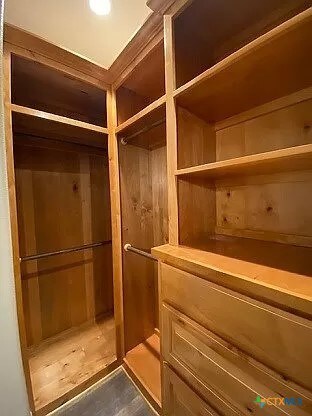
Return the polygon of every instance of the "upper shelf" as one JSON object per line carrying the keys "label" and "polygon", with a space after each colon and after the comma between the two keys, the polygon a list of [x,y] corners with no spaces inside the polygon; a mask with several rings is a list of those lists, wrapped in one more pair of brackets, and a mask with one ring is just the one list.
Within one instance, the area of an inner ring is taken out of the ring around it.
{"label": "upper shelf", "polygon": [[103,127],[107,126],[106,117],[106,91],[87,83],[67,75],[55,69],[32,60],[13,55],[12,58],[12,103],[18,105],[69,118],[79,121]]}
{"label": "upper shelf", "polygon": [[123,140],[123,143],[131,144],[149,149],[152,149],[164,145],[166,141],[165,125],[166,117],[165,102],[167,97],[163,96],[131,118],[117,127],[116,132],[119,138]]}
{"label": "upper shelf", "polygon": [[298,15],[283,23],[240,49],[210,68],[175,91],[176,103],[209,122],[217,122],[252,108],[310,86],[312,82],[312,62],[309,58],[312,48],[312,8],[309,8]]}
{"label": "upper shelf", "polygon": [[164,51],[164,44],[161,40],[135,67],[131,73],[127,76],[125,80],[122,80],[116,92],[117,106],[118,124],[119,126],[161,98],[165,93],[165,74]]}
{"label": "upper shelf", "polygon": [[65,117],[13,104],[11,106],[12,113],[13,129],[14,133],[62,141],[91,146],[100,148],[107,149],[107,137],[108,131],[106,128],[90,124]]}
{"label": "upper shelf", "polygon": [[181,177],[202,177],[214,179],[230,176],[252,175],[290,171],[312,169],[312,143],[306,145],[296,146],[289,148],[282,149],[261,153],[210,163],[193,167],[176,170],[176,176]]}
{"label": "upper shelf", "polygon": [[208,1],[204,0],[192,0],[174,20],[174,43],[176,74],[176,84],[178,88],[183,85],[247,44],[310,7],[310,0],[263,0],[255,2],[249,2],[245,0],[235,0],[235,9],[231,0]]}

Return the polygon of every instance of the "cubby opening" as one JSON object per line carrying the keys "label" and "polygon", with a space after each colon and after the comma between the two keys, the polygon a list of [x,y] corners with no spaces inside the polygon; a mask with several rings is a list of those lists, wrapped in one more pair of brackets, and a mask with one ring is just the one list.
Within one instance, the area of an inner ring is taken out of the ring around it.
{"label": "cubby opening", "polygon": [[164,44],[162,40],[158,45],[154,47],[151,51],[134,69],[116,91],[117,107],[118,125],[120,125],[161,97],[165,94],[165,75],[164,52]]}
{"label": "cubby opening", "polygon": [[12,103],[22,106],[73,119],[103,127],[107,127],[106,91],[92,85],[35,61],[18,56],[12,55]]}
{"label": "cubby opening", "polygon": [[[119,137],[119,156],[122,218],[122,245],[130,244],[134,247],[149,252],[152,247],[168,243],[168,220],[166,142],[165,120],[159,124],[133,138],[133,130],[130,138],[124,133]],[[123,282],[126,364],[155,401],[160,407],[160,380],[159,333],[158,277],[157,262],[131,252],[123,251]]]}
{"label": "cubby opening", "polygon": [[312,105],[311,90],[307,89],[267,105],[249,111],[215,125],[211,125],[183,108],[178,108],[178,170],[176,174],[178,181],[179,225],[179,244],[203,250],[211,255],[209,262],[218,270],[231,275],[242,276],[282,287],[305,296],[306,279],[312,277],[312,225],[311,218],[312,200],[309,196],[312,184],[311,155],[312,157],[311,113]]}
{"label": "cubby opening", "polygon": [[[297,16],[286,21],[251,48],[236,58],[230,58],[223,67],[212,69],[201,80],[183,88],[176,95],[177,108],[178,166],[176,173],[178,184],[179,224],[179,244],[204,251],[212,268],[232,276],[240,276],[287,290],[304,298],[308,291],[307,279],[311,278],[312,230],[311,213],[312,201],[308,194],[312,184],[312,117],[311,65],[306,61],[306,54],[311,44],[312,25],[309,13],[304,11]],[[281,2],[263,2],[255,7],[256,14],[261,15],[258,7],[263,8],[263,13],[268,17],[268,7],[275,10],[275,26],[307,6],[304,2],[287,2],[289,14],[281,14]],[[191,6],[196,17],[196,8],[206,9],[201,1],[194,1]],[[263,31],[272,28],[272,15],[265,26],[256,26]],[[191,11],[187,9],[178,17],[177,22]],[[220,11],[226,2],[220,2],[215,7]],[[239,26],[230,25],[231,30],[238,30]],[[262,32],[256,31],[252,36],[259,36]],[[226,37],[232,41],[230,33],[226,33]],[[226,18],[235,20],[235,14]]]}
{"label": "cubby opening", "polygon": [[45,412],[69,398],[73,390],[86,386],[107,372],[107,368],[116,361],[116,351],[114,311],[112,252],[111,217],[107,141],[107,135],[102,133],[17,111],[13,113],[13,141],[16,195],[23,306],[31,381],[36,412]]}
{"label": "cubby opening", "polygon": [[178,142],[178,174],[183,175],[190,174],[211,177],[217,177],[235,173],[235,169],[241,173],[249,174],[257,171],[265,173],[288,170],[305,169],[310,168],[310,158],[312,150],[312,89],[308,88],[266,104],[217,123],[209,123],[180,106],[177,110]]}
{"label": "cubby opening", "polygon": [[208,2],[204,0],[195,0],[176,17],[174,23],[175,45],[176,79],[177,87],[180,87],[242,47],[293,16],[310,7],[310,2],[306,0],[265,0],[256,3],[243,0],[236,1],[234,9],[232,2],[227,0]]}

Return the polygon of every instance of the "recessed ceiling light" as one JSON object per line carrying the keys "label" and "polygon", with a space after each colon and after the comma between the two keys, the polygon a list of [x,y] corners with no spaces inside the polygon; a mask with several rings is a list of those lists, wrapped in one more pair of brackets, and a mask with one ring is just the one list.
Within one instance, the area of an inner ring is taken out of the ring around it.
{"label": "recessed ceiling light", "polygon": [[98,15],[107,15],[110,13],[111,9],[111,1],[109,0],[89,0],[89,4],[92,11]]}

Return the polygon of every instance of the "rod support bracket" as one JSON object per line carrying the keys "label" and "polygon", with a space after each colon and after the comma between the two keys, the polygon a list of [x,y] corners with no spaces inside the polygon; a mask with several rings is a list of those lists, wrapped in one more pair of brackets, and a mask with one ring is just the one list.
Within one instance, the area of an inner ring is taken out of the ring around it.
{"label": "rod support bracket", "polygon": [[124,249],[125,251],[129,251],[129,248],[133,247],[131,245],[131,244],[128,243],[124,245]]}

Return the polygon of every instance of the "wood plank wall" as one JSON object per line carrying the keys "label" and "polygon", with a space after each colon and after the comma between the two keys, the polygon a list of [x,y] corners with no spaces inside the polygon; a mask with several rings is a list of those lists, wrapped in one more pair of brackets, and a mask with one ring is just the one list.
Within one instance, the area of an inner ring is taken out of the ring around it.
{"label": "wood plank wall", "polygon": [[[120,155],[120,172],[122,219],[122,234],[123,244],[129,243],[138,248],[147,249],[168,242],[168,216],[166,162],[166,146],[150,150],[130,145],[124,146],[120,145],[119,149]],[[124,253],[123,260],[125,335],[126,351],[130,350],[138,344],[148,338],[158,326],[158,300],[157,267],[149,259],[145,259],[132,253]]]}
{"label": "wood plank wall", "polygon": [[[106,153],[82,146],[69,144],[61,149],[44,139],[45,148],[38,137],[36,145],[33,138],[16,134],[14,145],[20,246],[21,257],[33,254],[59,250],[105,240],[111,240],[108,162]],[[113,312],[113,293],[111,243],[102,247],[29,262],[22,264],[22,281],[28,345],[33,345],[71,327],[93,320],[97,316]],[[31,139],[32,146],[27,145]]]}

